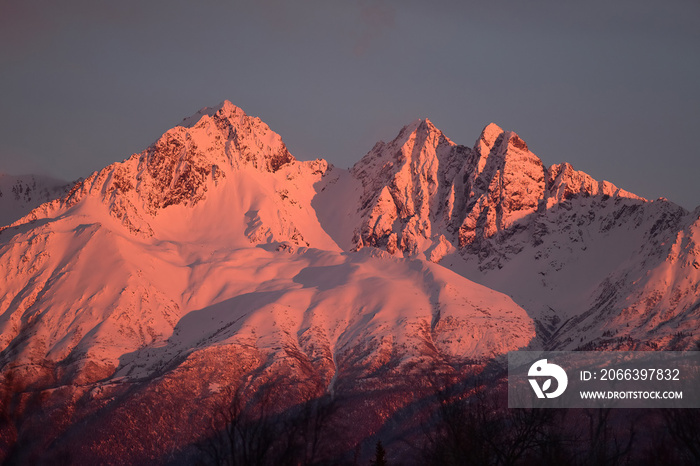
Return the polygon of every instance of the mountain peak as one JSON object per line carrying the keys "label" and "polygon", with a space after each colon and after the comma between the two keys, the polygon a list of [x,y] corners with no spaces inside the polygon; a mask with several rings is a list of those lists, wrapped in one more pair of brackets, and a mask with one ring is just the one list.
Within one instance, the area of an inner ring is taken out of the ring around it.
{"label": "mountain peak", "polygon": [[234,104],[228,100],[224,100],[218,105],[213,108],[222,113],[241,113],[245,115],[245,112],[239,107]]}
{"label": "mountain peak", "polygon": [[[380,142],[375,145],[370,152],[354,165],[353,170],[357,173],[368,170],[368,164],[373,166],[379,162],[382,167],[387,163],[401,162],[419,157],[426,157],[426,150],[433,156],[438,146],[455,146],[453,142],[427,118],[425,119],[416,119],[407,125],[403,126],[395,138],[389,143]],[[369,168],[370,172],[374,173],[374,168]]]}
{"label": "mountain peak", "polygon": [[212,189],[229,174],[245,167],[252,168],[260,172],[273,173],[297,160],[289,153],[281,137],[257,117],[250,116],[226,99],[215,107],[204,107],[177,126],[167,131],[149,147],[121,162],[114,163],[95,173],[76,185],[61,202],[32,213],[32,219],[48,215],[56,209],[70,208],[87,196],[97,197],[108,207],[110,215],[118,220],[133,233],[151,236],[153,231],[149,222],[159,211],[173,205],[194,206],[207,197]]}
{"label": "mountain peak", "polygon": [[553,164],[547,171],[547,177],[546,181],[548,193],[547,207],[579,195],[591,196],[592,195],[605,195],[646,201],[646,199],[624,190],[605,180],[601,181],[596,180],[586,173],[575,169],[570,163]]}
{"label": "mountain peak", "polygon": [[404,126],[399,133],[399,136],[403,134],[409,135],[416,131],[425,131],[432,132],[434,131],[441,132],[433,123],[433,122],[426,118],[419,118],[414,120],[410,123]]}
{"label": "mountain peak", "polygon": [[395,141],[403,139],[404,140],[408,139],[412,134],[416,132],[425,133],[429,133],[435,131],[439,131],[433,124],[430,120],[426,119],[415,119],[410,123],[402,128],[397,136],[394,140]]}
{"label": "mountain peak", "polygon": [[403,127],[399,133],[390,144],[398,148],[404,145],[414,139],[422,141],[418,144],[423,145],[427,140],[432,140],[434,145],[446,143],[450,145],[455,145],[445,134],[432,123],[428,118],[423,119],[416,119],[409,124]]}
{"label": "mountain peak", "polygon": [[421,120],[421,121],[416,130],[422,134],[429,134],[433,133],[444,136],[441,130],[436,127],[428,118]]}
{"label": "mountain peak", "polygon": [[225,100],[215,106],[211,107],[203,107],[194,114],[183,119],[180,125],[181,126],[189,128],[197,124],[203,116],[213,117],[218,114],[219,116],[226,117],[238,116],[243,117],[247,116],[245,111],[228,100]]}
{"label": "mountain peak", "polygon": [[507,158],[512,164],[516,160],[529,164],[534,163],[539,171],[543,165],[537,156],[529,151],[527,144],[514,132],[504,130],[499,126],[494,123],[489,123],[482,131],[473,148],[474,162],[476,165],[476,173],[479,174],[485,169],[488,162],[493,169],[505,163]]}
{"label": "mountain peak", "polygon": [[504,131],[501,127],[496,124],[492,122],[487,125],[482,131],[480,135],[478,143],[481,142],[489,148],[493,146],[497,139]]}

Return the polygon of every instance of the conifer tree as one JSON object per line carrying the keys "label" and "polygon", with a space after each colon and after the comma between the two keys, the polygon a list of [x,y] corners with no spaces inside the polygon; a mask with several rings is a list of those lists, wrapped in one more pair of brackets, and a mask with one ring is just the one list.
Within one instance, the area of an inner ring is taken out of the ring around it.
{"label": "conifer tree", "polygon": [[371,466],[387,466],[386,456],[386,452],[380,440],[376,443],[375,458],[370,462]]}

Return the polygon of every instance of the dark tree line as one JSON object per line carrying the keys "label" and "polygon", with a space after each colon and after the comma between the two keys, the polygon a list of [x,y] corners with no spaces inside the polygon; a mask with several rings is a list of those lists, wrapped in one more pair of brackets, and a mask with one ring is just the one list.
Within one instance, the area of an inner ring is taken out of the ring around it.
{"label": "dark tree line", "polygon": [[[437,465],[444,466],[586,465],[617,466],[627,465],[700,464],[700,410],[684,409],[669,410],[561,409],[508,409],[503,387],[476,384],[470,388],[455,384],[437,391],[432,401],[424,400],[432,414],[423,425],[423,443],[414,442],[414,451],[402,457],[401,464]],[[339,403],[321,390],[309,390],[298,403],[280,413],[276,408],[283,394],[275,392],[275,383],[245,393],[241,388],[227,390],[219,405],[206,441],[202,443],[202,463],[231,466],[367,465],[367,460],[350,459],[339,447],[344,433],[337,427]],[[392,464],[382,442],[377,441],[368,464],[380,466]]]}
{"label": "dark tree line", "polygon": [[199,446],[203,453],[202,464],[209,464],[235,466],[259,466],[276,465],[285,466],[333,464],[327,461],[335,453],[329,449],[336,443],[334,438],[337,434],[331,421],[336,409],[337,405],[327,393],[316,397],[311,390],[302,397],[302,401],[282,412],[275,410],[280,400],[273,382],[257,389],[252,395],[245,397],[243,388],[227,389],[212,418],[209,437]]}
{"label": "dark tree line", "polygon": [[491,466],[532,465],[596,465],[607,466],[630,465],[700,465],[700,409],[637,410],[595,409],[508,409],[505,394],[484,386],[467,391],[470,396],[462,396],[459,390],[443,389],[437,393],[437,408],[433,417],[425,427],[426,442],[421,464],[446,466],[453,465],[487,465]]}
{"label": "dark tree line", "polygon": [[[379,466],[394,464],[389,458],[400,458],[399,464],[508,466],[513,465],[693,465],[700,464],[700,409],[640,410],[592,409],[588,410],[528,409],[508,409],[504,390],[494,383],[475,383],[469,387],[453,382],[441,385],[430,399],[417,400],[430,414],[423,425],[425,431],[410,440],[414,449],[405,454],[396,449],[396,443],[375,442],[379,436],[361,442],[370,458],[360,459],[360,444],[354,457],[343,442],[348,433],[342,429],[342,402],[334,399],[320,387],[304,388],[275,381],[261,386],[229,388],[222,392],[211,417],[211,424],[200,445],[200,464],[239,466],[363,465],[373,464]],[[35,443],[38,428],[47,426],[42,420],[47,407],[40,392],[28,392],[9,370],[0,381],[0,464],[28,464],[40,443]],[[70,463],[69,445],[64,452],[45,452],[57,462]]]}
{"label": "dark tree line", "polygon": [[565,440],[555,426],[561,413],[554,410],[506,410],[497,396],[488,394],[485,389],[477,388],[471,396],[462,397],[448,389],[437,392],[438,407],[434,419],[425,426],[426,444],[423,452],[426,465],[513,465],[526,463],[529,459],[537,457],[540,463],[549,464],[544,459],[550,459],[553,464],[566,464],[564,444]]}
{"label": "dark tree line", "polygon": [[[0,465],[5,466],[44,463],[49,463],[58,466],[71,464],[71,452],[64,446],[59,446],[51,444],[56,437],[58,431],[55,423],[62,413],[55,410],[47,392],[27,386],[26,380],[22,379],[13,368],[5,368],[0,376]],[[52,420],[51,414],[59,414]]]}
{"label": "dark tree line", "polygon": [[7,371],[3,376],[0,382],[0,464],[10,464],[16,451],[20,420],[18,413],[18,384],[12,371]]}
{"label": "dark tree line", "polygon": [[669,409],[663,411],[664,424],[671,442],[676,444],[677,448],[672,451],[677,457],[678,464],[700,464],[700,409]]}

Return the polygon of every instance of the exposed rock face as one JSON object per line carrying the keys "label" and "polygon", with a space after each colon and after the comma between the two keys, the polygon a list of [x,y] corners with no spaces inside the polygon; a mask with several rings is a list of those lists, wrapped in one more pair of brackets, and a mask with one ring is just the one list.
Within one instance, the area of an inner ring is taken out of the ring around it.
{"label": "exposed rock face", "polygon": [[556,165],[552,165],[548,171],[547,176],[547,206],[548,208],[555,204],[568,200],[578,195],[589,196],[604,196],[643,200],[642,198],[626,191],[618,188],[611,183],[606,181],[597,181],[583,172],[574,170],[572,166],[567,163]]}
{"label": "exposed rock face", "polygon": [[383,248],[393,254],[415,256],[437,246],[444,237],[465,254],[482,254],[496,250],[492,240],[498,235],[509,236],[533,223],[538,213],[578,196],[603,196],[643,200],[605,181],[599,182],[582,172],[576,171],[568,164],[554,165],[548,169],[517,134],[504,130],[492,123],[485,127],[472,149],[455,144],[427,120],[419,120],[403,128],[391,143],[379,143],[350,170],[363,186],[359,209],[363,214],[363,221],[355,236],[355,247],[370,246]]}
{"label": "exposed rock face", "polygon": [[382,247],[391,244],[392,251],[413,255],[424,249],[425,240],[432,238],[433,223],[439,222],[442,209],[442,200],[445,196],[448,182],[454,175],[455,166],[454,161],[466,153],[463,149],[452,142],[428,120],[419,120],[402,129],[398,136],[389,144],[380,142],[352,168],[352,174],[362,181],[364,191],[360,197],[361,209],[366,215],[357,238],[365,245]]}
{"label": "exposed rock face", "polygon": [[458,228],[459,233],[458,238],[460,248],[475,247],[480,248],[483,239],[491,238],[499,232],[511,228],[515,222],[537,212],[538,206],[544,196],[545,188],[544,178],[546,170],[540,160],[528,150],[527,146],[515,133],[505,132],[493,123],[485,128],[475,146],[467,163],[464,167],[462,176],[455,188],[455,192],[461,192],[466,204],[464,211],[465,215],[464,219],[457,217],[461,222]]}
{"label": "exposed rock face", "polygon": [[486,126],[472,148],[456,145],[428,121],[418,121],[404,128],[391,143],[378,143],[350,172],[363,185],[357,209],[361,219],[354,236],[354,249],[372,245],[396,256],[424,258],[458,270],[464,275],[507,293],[526,306],[540,324],[540,337],[551,347],[573,349],[624,344],[628,347],[692,347],[692,330],[700,304],[695,264],[697,255],[693,248],[698,216],[662,199],[650,202],[606,181],[599,181],[565,163],[546,167],[519,136],[492,123]]}
{"label": "exposed rock face", "polygon": [[108,207],[112,216],[118,219],[133,233],[148,236],[154,235],[148,218],[155,216],[159,210],[172,205],[194,206],[205,198],[210,184],[215,184],[231,170],[243,167],[252,167],[257,170],[272,173],[295,161],[278,135],[270,130],[260,119],[246,115],[241,109],[226,101],[215,108],[206,108],[189,118],[183,120],[183,126],[178,126],[168,131],[150,147],[122,162],[111,165],[75,185],[65,198],[30,214],[34,220],[63,207],[75,205],[86,196],[98,197]]}

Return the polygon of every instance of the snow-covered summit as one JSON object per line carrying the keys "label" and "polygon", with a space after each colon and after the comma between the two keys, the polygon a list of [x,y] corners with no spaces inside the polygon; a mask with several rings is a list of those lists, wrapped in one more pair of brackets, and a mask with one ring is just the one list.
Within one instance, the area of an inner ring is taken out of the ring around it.
{"label": "snow-covered summit", "polygon": [[555,165],[548,169],[515,132],[505,131],[494,123],[487,125],[471,148],[455,144],[428,120],[416,120],[402,129],[391,143],[380,142],[351,169],[351,174],[363,184],[359,208],[364,219],[355,234],[355,248],[367,245],[382,247],[393,253],[415,255],[427,252],[433,259],[443,255],[436,252],[457,249],[481,249],[489,239],[517,224],[521,224],[546,209],[579,195],[594,196],[612,196],[616,198],[643,199],[604,181],[598,182],[585,173],[576,171],[569,164]]}
{"label": "snow-covered summit", "polygon": [[492,122],[485,126],[475,144],[475,149],[481,153],[489,153],[497,138],[504,132],[502,128],[495,123]]}
{"label": "snow-covered summit", "polygon": [[17,223],[53,216],[81,203],[87,197],[98,199],[113,217],[117,219],[133,233],[152,235],[151,217],[172,205],[194,206],[206,198],[226,176],[249,169],[258,173],[275,173],[283,167],[297,162],[279,136],[258,118],[249,116],[227,100],[216,107],[203,109],[187,119],[187,126],[177,126],[167,131],[146,150],[94,173],[77,185],[62,199],[42,206]]}
{"label": "snow-covered summit", "polygon": [[569,163],[554,164],[549,168],[547,173],[548,207],[578,195],[593,196],[601,195],[633,199],[645,201],[645,199],[641,197],[617,187],[613,184],[607,181],[597,181],[584,172],[575,170]]}
{"label": "snow-covered summit", "polygon": [[243,117],[247,116],[243,110],[226,99],[217,105],[212,107],[204,107],[192,115],[183,119],[180,126],[191,127],[198,123],[204,115],[212,117],[218,114],[226,117],[239,116]]}
{"label": "snow-covered summit", "polygon": [[394,140],[389,143],[379,143],[351,169],[351,174],[363,184],[363,192],[360,197],[360,206],[364,219],[355,236],[355,248],[366,245],[384,247],[392,253],[401,252],[415,254],[423,248],[424,239],[431,237],[431,220],[440,208],[440,200],[444,197],[446,185],[453,176],[457,166],[455,162],[464,157],[464,150],[455,144],[428,120],[417,120],[401,130]]}

